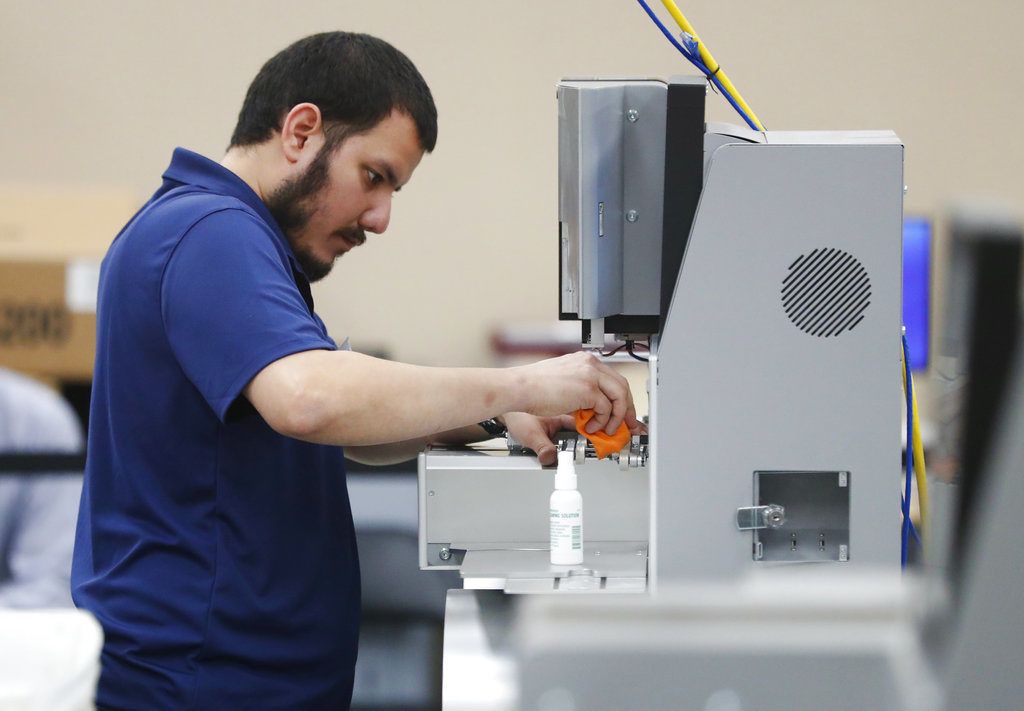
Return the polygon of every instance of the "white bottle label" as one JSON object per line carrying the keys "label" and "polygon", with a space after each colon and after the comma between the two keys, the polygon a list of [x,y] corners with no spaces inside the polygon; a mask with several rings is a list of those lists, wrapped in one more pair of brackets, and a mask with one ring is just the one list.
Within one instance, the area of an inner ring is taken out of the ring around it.
{"label": "white bottle label", "polygon": [[550,509],[550,538],[552,550],[571,551],[581,550],[582,545],[581,534],[582,530],[580,510],[570,511]]}

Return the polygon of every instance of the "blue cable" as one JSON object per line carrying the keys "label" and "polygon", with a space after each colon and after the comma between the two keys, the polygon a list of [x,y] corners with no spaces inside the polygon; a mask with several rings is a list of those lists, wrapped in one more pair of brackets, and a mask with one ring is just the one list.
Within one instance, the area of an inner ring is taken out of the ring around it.
{"label": "blue cable", "polygon": [[639,4],[668,40],[683,56],[709,79],[743,119],[750,128],[756,131],[761,131],[747,114],[740,107],[730,94],[726,91],[717,77],[713,75],[700,58],[699,52],[696,47],[697,43],[693,41],[693,51],[689,50],[680,43],[665,26],[644,0],[638,0]]}
{"label": "blue cable", "polygon": [[655,23],[670,43],[692,63],[703,71],[702,67],[698,63],[669,31],[647,4],[644,0],[638,0],[639,3],[653,22]]}
{"label": "blue cable", "polygon": [[710,71],[699,57],[699,53],[696,49],[696,42],[693,43],[694,48],[692,52],[685,47],[673,36],[647,4],[644,0],[638,0],[638,2],[663,34],[678,51],[715,85],[720,92],[744,120],[751,129],[759,131],[756,125],[739,106],[730,94],[726,91],[717,77],[712,75]]}
{"label": "blue cable", "polygon": [[[911,538],[914,542],[920,546],[923,545],[920,536],[912,519],[911,518],[910,527],[910,534]],[[901,492],[901,512],[904,507],[904,498]]]}
{"label": "blue cable", "polygon": [[761,130],[748,116],[739,106],[729,93],[725,90],[720,81],[716,76],[711,76],[710,72],[705,65],[704,73],[718,89],[720,94],[726,98],[727,100],[740,115],[751,129],[760,132]]}
{"label": "blue cable", "polygon": [[907,422],[906,427],[907,438],[905,458],[905,481],[902,508],[903,518],[901,536],[901,568],[907,567],[910,532],[912,527],[910,516],[911,495],[913,472],[913,386],[911,377],[909,348],[906,336],[904,332],[902,339],[906,385]]}

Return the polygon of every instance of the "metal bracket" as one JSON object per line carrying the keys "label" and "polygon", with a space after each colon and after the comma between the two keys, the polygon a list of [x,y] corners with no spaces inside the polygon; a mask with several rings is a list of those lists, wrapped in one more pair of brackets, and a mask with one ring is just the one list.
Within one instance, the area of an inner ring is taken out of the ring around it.
{"label": "metal bracket", "polygon": [[581,321],[581,345],[584,350],[600,350],[604,348],[605,344],[605,339],[604,318],[597,318],[593,319],[585,319]]}
{"label": "metal bracket", "polygon": [[574,451],[574,458],[575,464],[581,465],[585,463],[588,443],[588,441],[584,436],[580,436],[575,440]]}
{"label": "metal bracket", "polygon": [[749,530],[781,527],[786,522],[785,510],[783,506],[775,504],[770,504],[765,506],[749,507],[739,507],[736,512],[736,523],[739,530]]}

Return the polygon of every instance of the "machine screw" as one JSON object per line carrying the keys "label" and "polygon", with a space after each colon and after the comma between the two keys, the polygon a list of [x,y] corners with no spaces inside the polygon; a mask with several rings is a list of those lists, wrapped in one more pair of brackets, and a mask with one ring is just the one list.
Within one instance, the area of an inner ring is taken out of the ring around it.
{"label": "machine screw", "polygon": [[635,109],[628,109],[626,113],[627,119],[630,123],[636,123],[638,120],[638,111]]}
{"label": "machine screw", "polygon": [[444,546],[439,552],[439,558],[444,561],[448,561],[452,556],[450,549]]}
{"label": "machine screw", "polygon": [[632,209],[627,211],[626,216],[626,220],[631,223],[635,223],[638,219],[638,210]]}

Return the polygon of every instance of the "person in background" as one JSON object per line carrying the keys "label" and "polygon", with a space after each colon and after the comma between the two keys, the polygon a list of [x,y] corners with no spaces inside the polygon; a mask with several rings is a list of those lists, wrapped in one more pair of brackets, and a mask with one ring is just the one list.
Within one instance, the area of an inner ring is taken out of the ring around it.
{"label": "person in background", "polygon": [[[71,607],[70,576],[76,522],[82,485],[82,475],[70,473],[24,473],[0,471],[0,607],[21,608]],[[25,376],[0,368],[0,454],[78,454],[83,446],[80,423],[71,407],[53,390]]]}

